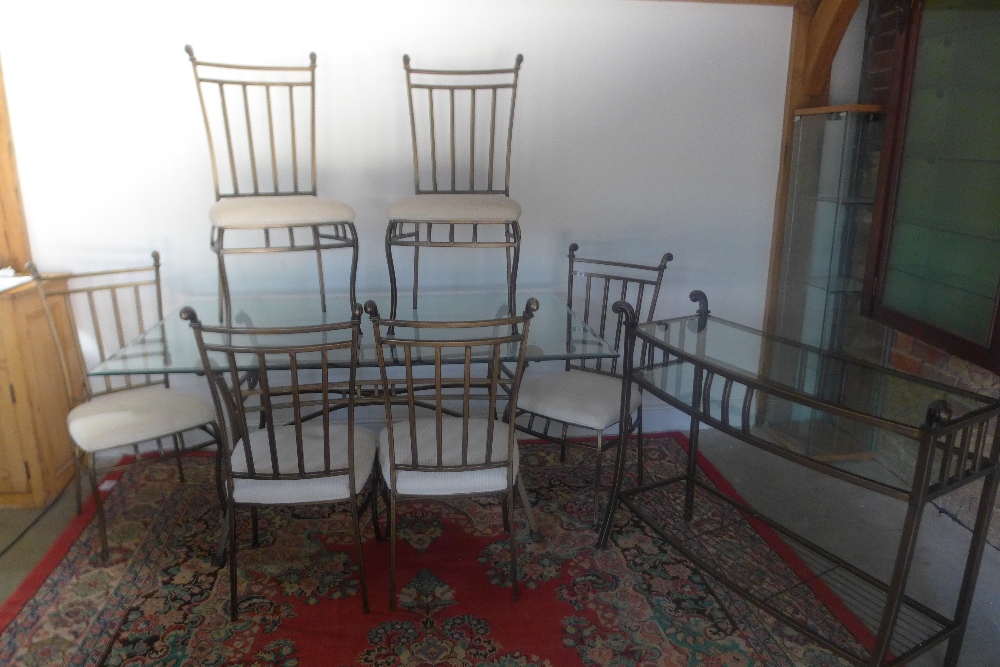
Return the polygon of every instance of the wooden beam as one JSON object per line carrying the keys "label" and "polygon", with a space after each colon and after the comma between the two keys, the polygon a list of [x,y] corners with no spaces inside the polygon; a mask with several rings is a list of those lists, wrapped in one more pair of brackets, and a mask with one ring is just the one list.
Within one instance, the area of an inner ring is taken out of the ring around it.
{"label": "wooden beam", "polygon": [[790,173],[795,110],[806,105],[807,98],[805,88],[806,61],[809,43],[809,29],[815,7],[810,3],[800,3],[794,7],[792,25],[781,143],[772,235],[763,327],[764,331],[773,331],[776,314],[776,304],[781,272],[781,266],[785,235],[785,224]]}
{"label": "wooden beam", "polygon": [[810,22],[808,38],[808,48],[806,56],[804,81],[809,105],[814,106],[825,104],[828,98],[832,64],[847,28],[859,5],[861,0],[821,0]]}
{"label": "wooden beam", "polygon": [[[792,7],[802,3],[803,0],[652,0],[662,2],[673,2],[677,1],[720,4],[741,5],[781,6],[787,6]],[[814,2],[817,0],[810,0],[809,1]]]}
{"label": "wooden beam", "polygon": [[4,89],[2,66],[0,66],[0,266],[12,266],[19,272],[23,271],[25,263],[31,259],[26,223],[20,191],[9,116]]}
{"label": "wooden beam", "polygon": [[809,107],[822,107],[828,103],[831,67],[847,27],[859,5],[859,0],[801,0],[794,7],[779,166],[764,318],[763,324],[766,331],[773,330],[785,237],[785,228],[791,169],[791,155],[795,115],[798,110]]}

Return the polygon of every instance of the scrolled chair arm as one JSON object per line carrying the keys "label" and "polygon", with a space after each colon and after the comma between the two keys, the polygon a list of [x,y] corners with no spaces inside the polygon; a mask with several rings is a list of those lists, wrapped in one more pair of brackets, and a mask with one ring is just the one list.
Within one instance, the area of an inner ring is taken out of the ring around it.
{"label": "scrolled chair arm", "polygon": [[532,318],[534,313],[537,312],[540,306],[539,302],[536,298],[532,297],[526,301],[524,312],[524,317],[528,319]]}
{"label": "scrolled chair arm", "polygon": [[636,326],[638,319],[638,317],[634,308],[630,303],[624,300],[620,300],[615,302],[612,306],[612,312],[623,316],[627,326]]}
{"label": "scrolled chair arm", "polygon": [[946,400],[938,399],[930,403],[928,407],[925,419],[925,426],[930,429],[935,429],[945,425],[952,420],[953,412],[950,405]]}
{"label": "scrolled chair arm", "polygon": [[189,321],[192,326],[200,326],[200,322],[195,309],[190,306],[183,306],[180,311],[180,316],[182,320]]}
{"label": "scrolled chair arm", "polygon": [[703,291],[699,290],[693,290],[689,295],[690,301],[698,303],[699,308],[696,313],[704,317],[710,314],[711,311],[708,308],[707,297]]}

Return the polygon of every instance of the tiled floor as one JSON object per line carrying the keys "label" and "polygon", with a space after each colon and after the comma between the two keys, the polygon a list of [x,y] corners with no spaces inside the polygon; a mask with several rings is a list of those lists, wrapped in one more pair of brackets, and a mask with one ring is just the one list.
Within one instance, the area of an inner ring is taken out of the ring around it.
{"label": "tiled floor", "polygon": [[[701,439],[701,449],[746,500],[768,514],[873,573],[885,576],[894,559],[895,541],[903,511],[902,503],[817,475],[713,431],[705,431]],[[75,516],[75,504],[71,485],[51,508],[39,517],[38,510],[0,510],[0,551],[7,549],[0,557],[0,599],[6,599]],[[948,605],[961,572],[960,559],[970,532],[944,514],[930,509],[925,514],[909,593],[931,605]],[[996,667],[1000,662],[1000,552],[988,546],[983,562],[969,626],[959,663],[960,667]],[[943,652],[938,652],[910,665],[916,667],[941,664]],[[6,546],[34,520],[34,525],[10,549]]]}
{"label": "tiled floor", "polygon": [[[0,510],[0,572],[0,600],[6,600],[49,549],[70,522],[77,515],[72,483],[53,504],[47,510],[29,509],[10,509]],[[16,539],[23,533],[23,538]]]}

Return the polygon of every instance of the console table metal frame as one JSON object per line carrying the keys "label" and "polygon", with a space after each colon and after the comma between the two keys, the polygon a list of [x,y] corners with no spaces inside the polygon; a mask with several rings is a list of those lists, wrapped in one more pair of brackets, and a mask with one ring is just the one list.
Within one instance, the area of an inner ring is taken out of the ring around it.
{"label": "console table metal frame", "polygon": [[[612,488],[598,543],[603,548],[608,542],[619,501],[672,546],[718,581],[839,656],[861,666],[901,665],[948,640],[945,665],[957,665],[999,482],[997,426],[1000,403],[949,387],[947,392],[974,396],[987,405],[952,420],[948,403],[939,399],[929,405],[925,422],[919,428],[849,408],[842,402],[826,400],[724,364],[714,364],[705,354],[704,335],[710,316],[704,294],[695,290],[690,297],[701,305],[696,315],[640,325],[628,305],[620,301],[615,307],[626,320],[625,358],[622,406],[628,406],[631,390],[637,386],[690,416],[690,442],[684,474],[624,490],[626,447],[619,446]],[[684,484],[684,520],[692,520],[696,487],[735,505],[745,515],[761,521],[867,584],[876,597],[885,601],[874,643],[859,650],[835,643],[732,580],[648,518],[641,500],[643,493],[671,484]],[[822,473],[906,502],[907,508],[892,575],[887,584],[696,478],[699,428],[701,422],[735,438]],[[859,421],[914,440],[917,450],[913,479],[906,490],[843,470],[776,445],[751,432],[753,397],[773,396],[837,416]],[[982,478],[983,486],[953,618],[949,618],[906,595],[906,586],[914,556],[922,513],[927,503]],[[693,367],[693,383],[690,404],[650,379],[651,373],[686,364]],[[698,336],[695,353],[672,346],[657,337],[656,326],[689,326]],[[926,637],[893,643],[901,610],[925,623]],[[935,383],[863,362],[822,352],[853,364],[863,364],[869,370],[924,385],[938,387]],[[722,408],[712,414],[711,386],[722,382]],[[735,386],[745,394],[741,406],[728,405]],[[713,318],[728,325],[765,338],[761,332]],[[635,345],[642,345],[641,364],[635,364]],[[735,407],[741,408],[739,424],[730,417]]]}

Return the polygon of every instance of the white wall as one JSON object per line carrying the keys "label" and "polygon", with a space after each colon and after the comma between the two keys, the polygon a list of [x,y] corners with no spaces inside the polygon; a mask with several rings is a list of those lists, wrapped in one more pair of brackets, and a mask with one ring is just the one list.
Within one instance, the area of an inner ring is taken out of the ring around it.
{"label": "white wall", "polygon": [[[564,282],[566,246],[576,240],[582,253],[654,262],[667,250],[675,255],[659,314],[689,313],[688,291],[705,289],[714,313],[753,325],[762,320],[777,170],[792,9],[746,5],[616,0],[414,0],[234,2],[178,0],[156,3],[96,1],[85,3],[19,2],[5,4],[0,17],[0,47],[33,257],[43,270],[80,269],[143,261],[154,247],[163,254],[168,306],[177,307],[186,296],[215,293],[214,255],[209,250],[206,210],[213,198],[207,148],[191,70],[183,46],[190,42],[200,58],[215,61],[305,64],[309,50],[318,53],[320,193],[344,199],[356,207],[361,244],[360,293],[387,289],[383,242],[386,203],[412,191],[411,160],[401,55],[409,52],[416,66],[508,66],[516,53],[524,53],[513,149],[512,194],[524,206],[521,293]],[[477,263],[450,262],[427,279],[443,288],[472,281]],[[271,290],[298,289],[299,277],[267,280]]]}

